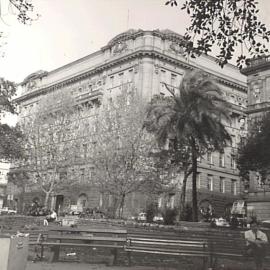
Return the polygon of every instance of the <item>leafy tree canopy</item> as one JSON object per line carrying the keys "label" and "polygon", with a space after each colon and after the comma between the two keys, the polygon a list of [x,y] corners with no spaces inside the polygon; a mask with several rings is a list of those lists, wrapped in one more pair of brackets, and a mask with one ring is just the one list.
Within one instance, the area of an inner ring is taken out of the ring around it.
{"label": "leafy tree canopy", "polygon": [[2,113],[6,111],[9,112],[14,113],[15,111],[15,107],[13,103],[11,102],[11,98],[15,95],[16,91],[16,87],[14,83],[10,81],[0,77],[0,113]]}
{"label": "leafy tree canopy", "polygon": [[240,45],[240,53],[237,58],[237,65],[240,69],[249,61],[247,57],[256,57],[269,53],[268,45],[270,33],[265,24],[260,21],[258,17],[259,10],[257,1],[253,0],[200,0],[187,0],[183,1],[179,0],[169,0],[164,4],[174,6],[181,4],[181,9],[185,10],[190,17],[191,21],[189,26],[186,30],[183,47],[186,54],[195,57],[203,53],[208,54],[216,47],[220,50],[216,56],[219,65],[223,67],[234,55],[237,47]]}
{"label": "leafy tree canopy", "polygon": [[[21,141],[23,137],[21,131],[16,127],[11,127],[6,124],[2,124],[0,121],[0,159],[10,160],[15,159],[22,157]],[[6,112],[15,113],[15,107],[14,103],[12,103],[11,99],[14,95],[16,91],[16,88],[14,83],[10,81],[0,78],[0,120],[4,116]]]}
{"label": "leafy tree canopy", "polygon": [[249,171],[255,171],[260,173],[262,177],[262,181],[266,180],[267,176],[269,176],[270,162],[270,143],[269,145],[270,137],[270,114],[269,112],[258,122],[254,123],[249,136],[246,141],[246,143],[241,146],[239,150],[238,167],[240,171],[240,175],[244,181],[249,181]]}
{"label": "leafy tree canopy", "polygon": [[0,158],[2,158],[6,160],[18,159],[22,157],[23,153],[21,145],[22,138],[23,138],[22,134],[18,128],[16,127],[11,127],[6,124],[0,124]]}
{"label": "leafy tree canopy", "polygon": [[33,13],[34,7],[31,1],[27,0],[8,0],[8,9],[10,13],[16,16],[18,21],[24,24],[31,24],[31,22],[39,17],[39,15]]}
{"label": "leafy tree canopy", "polygon": [[229,107],[227,102],[223,99],[221,90],[217,84],[206,73],[199,71],[193,71],[185,75],[177,92],[172,91],[167,87],[168,91],[171,92],[172,96],[163,98],[154,98],[149,105],[147,112],[147,117],[145,123],[146,130],[155,135],[157,140],[160,145],[165,145],[168,140],[172,138],[175,139],[177,147],[173,147],[180,155],[180,159],[183,158],[182,162],[182,166],[186,168],[188,173],[189,164],[191,164],[192,180],[193,216],[193,221],[197,221],[197,192],[196,188],[197,170],[197,158],[208,151],[222,151],[229,141],[231,140],[230,135],[224,126],[223,121],[229,121]]}

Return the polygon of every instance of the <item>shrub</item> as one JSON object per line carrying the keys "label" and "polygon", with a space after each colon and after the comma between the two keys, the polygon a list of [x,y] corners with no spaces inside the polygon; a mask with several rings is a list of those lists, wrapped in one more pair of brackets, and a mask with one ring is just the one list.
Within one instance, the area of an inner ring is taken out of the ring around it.
{"label": "shrub", "polygon": [[180,214],[180,220],[185,221],[192,221],[192,208],[189,204],[185,204],[185,205],[182,212]]}
{"label": "shrub", "polygon": [[165,209],[165,210],[163,214],[164,224],[167,225],[173,225],[175,223],[177,212],[175,208],[171,209],[173,208],[169,208]]}

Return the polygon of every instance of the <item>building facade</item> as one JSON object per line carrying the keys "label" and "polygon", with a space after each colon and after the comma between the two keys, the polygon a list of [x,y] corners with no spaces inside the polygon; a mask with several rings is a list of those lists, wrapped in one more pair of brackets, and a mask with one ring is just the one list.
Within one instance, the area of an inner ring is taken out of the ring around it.
{"label": "building facade", "polygon": [[2,206],[7,206],[7,202],[14,199],[11,197],[7,197],[7,185],[8,181],[7,176],[8,173],[10,168],[10,164],[9,162],[1,161],[0,164],[0,209],[4,207]]}
{"label": "building facade", "polygon": [[[264,113],[270,111],[270,56],[262,56],[262,57],[251,60],[250,65],[241,71],[242,73],[247,76],[248,88],[248,104],[246,112],[248,117],[249,127],[252,128],[252,124],[258,120],[260,120]],[[246,198],[247,202],[248,211],[250,215],[254,214],[261,220],[269,219],[270,215],[270,184],[269,179],[265,182],[260,181],[260,175],[254,172],[250,172],[250,183],[248,193]]]}
{"label": "building facade", "polygon": [[[122,89],[136,90],[148,101],[155,95],[170,95],[163,83],[172,88],[178,87],[185,73],[194,69],[200,69],[208,73],[216,79],[222,90],[226,100],[231,103],[231,121],[225,125],[232,136],[232,144],[227,147],[223,153],[209,153],[199,161],[198,186],[199,207],[210,203],[218,215],[222,215],[232,202],[238,199],[243,190],[238,174],[236,163],[237,146],[247,128],[246,123],[247,90],[246,77],[240,73],[235,66],[228,64],[222,69],[218,66],[213,57],[204,55],[196,59],[186,59],[183,55],[183,50],[181,46],[182,36],[169,30],[156,30],[152,31],[130,30],[116,36],[105,46],[96,52],[50,72],[39,71],[28,76],[22,83],[22,94],[17,99],[20,109],[20,121],[30,116],[34,111],[41,97],[52,91],[60,90],[69,95],[74,95],[78,103],[95,103],[114,96]],[[52,203],[58,210],[71,205],[78,204],[84,207],[91,207],[108,208],[112,202],[112,198],[102,196],[94,186],[89,185],[84,187],[78,186],[71,191],[67,189],[53,195]],[[126,206],[126,215],[132,215],[145,209],[147,197],[140,194],[131,194]],[[175,207],[178,199],[177,192],[157,198],[159,206],[166,204]],[[90,176],[84,172],[84,165],[82,164],[76,168],[85,178]],[[191,189],[190,180],[187,189]],[[186,199],[190,200],[189,191]]]}

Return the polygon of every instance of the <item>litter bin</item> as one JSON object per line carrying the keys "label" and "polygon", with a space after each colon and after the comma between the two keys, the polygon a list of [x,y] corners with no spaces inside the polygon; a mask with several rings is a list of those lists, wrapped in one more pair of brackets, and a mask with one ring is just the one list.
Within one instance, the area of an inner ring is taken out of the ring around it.
{"label": "litter bin", "polygon": [[16,235],[4,234],[0,234],[0,270],[25,270],[26,268],[28,253],[29,234],[23,234],[19,233]]}

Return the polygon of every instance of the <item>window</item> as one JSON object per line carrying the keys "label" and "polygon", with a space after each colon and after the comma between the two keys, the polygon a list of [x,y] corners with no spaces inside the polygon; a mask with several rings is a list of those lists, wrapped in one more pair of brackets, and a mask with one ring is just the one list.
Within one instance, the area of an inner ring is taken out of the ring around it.
{"label": "window", "polygon": [[171,84],[172,86],[176,86],[176,81],[177,75],[175,74],[171,74]]}
{"label": "window", "polygon": [[220,191],[221,193],[225,193],[225,178],[224,177],[220,177]]}
{"label": "window", "polygon": [[85,177],[85,168],[81,168],[80,171],[80,177],[81,181],[84,181]]}
{"label": "window", "polygon": [[207,175],[207,189],[211,191],[213,191],[213,176],[211,175]]}
{"label": "window", "polygon": [[231,135],[231,145],[232,147],[236,147],[236,139],[235,135]]}
{"label": "window", "polygon": [[175,195],[174,194],[170,194],[167,202],[167,207],[170,208],[174,208],[175,200]]}
{"label": "window", "polygon": [[233,155],[231,155],[231,167],[232,169],[236,169],[236,163],[235,156]]}
{"label": "window", "polygon": [[166,82],[166,71],[165,70],[161,70],[161,82]]}
{"label": "window", "polygon": [[225,167],[225,157],[224,152],[220,152],[219,155],[219,166],[221,167]]}
{"label": "window", "polygon": [[213,164],[212,152],[207,152],[207,160],[209,164]]}
{"label": "window", "polygon": [[101,192],[99,200],[99,207],[101,208],[103,205],[103,196]]}
{"label": "window", "polygon": [[83,158],[86,158],[87,156],[87,144],[85,144],[87,143],[83,144]]}
{"label": "window", "polygon": [[114,87],[114,76],[111,76],[110,79],[110,86],[111,88]]}
{"label": "window", "polygon": [[159,197],[158,200],[158,208],[161,208],[162,206],[162,200],[163,202],[162,197]]}
{"label": "window", "polygon": [[231,193],[234,195],[238,194],[237,193],[237,181],[233,179],[231,181]]}
{"label": "window", "polygon": [[132,82],[133,78],[133,69],[131,69],[130,71],[129,69],[128,76],[128,82]]}
{"label": "window", "polygon": [[160,83],[160,95],[166,96],[165,95],[165,91],[167,91],[165,85],[164,87],[164,83],[166,83],[166,72],[165,70],[161,70]]}
{"label": "window", "polygon": [[124,76],[123,77],[124,73],[122,72],[120,73],[119,74],[119,83],[120,85],[123,84],[123,80]]}

